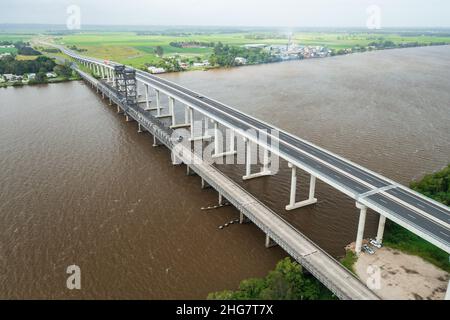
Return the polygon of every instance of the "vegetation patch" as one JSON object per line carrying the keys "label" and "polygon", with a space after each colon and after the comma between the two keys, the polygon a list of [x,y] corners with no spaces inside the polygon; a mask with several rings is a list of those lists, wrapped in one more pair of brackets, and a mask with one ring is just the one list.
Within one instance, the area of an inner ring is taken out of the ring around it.
{"label": "vegetation patch", "polygon": [[301,265],[293,261],[288,257],[278,263],[275,269],[268,274],[265,278],[255,278],[242,281],[237,291],[227,291],[212,293],[208,296],[208,300],[320,300],[333,300],[337,298],[317,280],[313,277],[305,274]]}
{"label": "vegetation patch", "polygon": [[[402,227],[388,220],[386,227],[386,231],[384,244],[389,247],[400,250],[406,253],[416,255],[444,270],[450,273],[450,263],[449,254],[425,240]],[[441,171],[424,177],[421,181],[412,183],[411,188],[429,197],[446,205],[450,204],[450,165]]]}

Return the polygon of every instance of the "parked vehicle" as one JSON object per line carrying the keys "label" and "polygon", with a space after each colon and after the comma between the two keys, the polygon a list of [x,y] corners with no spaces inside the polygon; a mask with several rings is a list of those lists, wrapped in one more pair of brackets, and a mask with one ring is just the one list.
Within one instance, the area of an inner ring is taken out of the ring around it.
{"label": "parked vehicle", "polygon": [[369,241],[371,245],[378,249],[381,249],[382,248],[382,244],[378,243],[375,239],[370,239]]}
{"label": "parked vehicle", "polygon": [[363,245],[362,248],[364,251],[365,252],[371,255],[375,254],[374,250],[367,245]]}

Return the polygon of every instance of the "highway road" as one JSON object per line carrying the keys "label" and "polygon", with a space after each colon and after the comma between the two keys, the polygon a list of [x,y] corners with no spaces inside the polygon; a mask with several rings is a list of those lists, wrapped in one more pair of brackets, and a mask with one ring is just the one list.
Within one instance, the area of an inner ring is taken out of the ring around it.
{"label": "highway road", "polygon": [[[217,101],[162,78],[137,69],[137,80],[148,84],[182,102],[188,104],[209,117],[239,132],[244,132],[252,130],[268,132],[270,136],[268,143],[273,139],[277,139],[279,148],[276,152],[280,157],[313,174],[318,178],[348,195],[356,201],[389,218],[450,253],[450,208],[421,195],[406,187],[320,147],[284,131],[274,126]],[[115,63],[82,56],[63,48],[64,52],[76,59],[98,64],[112,69]],[[270,134],[278,131],[278,136]]]}

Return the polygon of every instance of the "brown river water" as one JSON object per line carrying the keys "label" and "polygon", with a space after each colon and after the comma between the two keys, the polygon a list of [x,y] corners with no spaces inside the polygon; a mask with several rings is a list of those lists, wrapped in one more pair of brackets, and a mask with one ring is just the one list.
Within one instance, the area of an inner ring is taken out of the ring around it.
{"label": "brown river water", "polygon": [[[217,193],[212,190],[201,190],[199,177],[185,176],[185,167],[172,167],[169,152],[163,148],[152,148],[152,140],[148,134],[137,134],[136,123],[128,123],[81,81],[47,86],[0,89],[0,298],[45,298],[204,299],[209,292],[236,288],[241,279],[264,276],[285,254],[280,248],[264,249],[264,234],[252,225],[234,225],[222,231],[217,227],[237,217],[237,210],[229,207],[207,212],[199,208],[217,203]],[[450,47],[428,47],[357,54],[333,58],[299,61],[215,71],[172,74],[165,77],[271,123],[404,184],[443,167],[450,162]],[[272,177],[242,183],[243,167],[220,167],[228,174],[334,256],[343,256],[345,246],[356,238],[358,212],[353,201],[321,182],[317,184],[318,205],[287,213],[283,209],[289,198],[290,172],[283,162],[280,173]],[[81,267],[82,290],[72,292],[66,288],[66,268],[73,263]],[[365,236],[372,236],[376,232],[377,216],[369,213]],[[300,198],[307,194],[307,175],[300,174]]]}

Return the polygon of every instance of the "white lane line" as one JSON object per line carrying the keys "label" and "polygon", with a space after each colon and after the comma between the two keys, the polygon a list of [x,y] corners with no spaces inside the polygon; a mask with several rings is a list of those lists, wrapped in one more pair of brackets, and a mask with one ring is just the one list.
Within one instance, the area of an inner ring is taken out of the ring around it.
{"label": "white lane line", "polygon": [[441,231],[440,232],[440,233],[448,238],[450,237],[449,235]]}
{"label": "white lane line", "polygon": [[416,220],[418,219],[414,216],[410,214],[407,214],[409,217],[415,220]]}
{"label": "white lane line", "polygon": [[417,202],[416,201],[416,205],[424,209],[426,209],[423,205]]}
{"label": "white lane line", "polygon": [[383,199],[379,199],[379,201],[387,205],[388,203]]}

